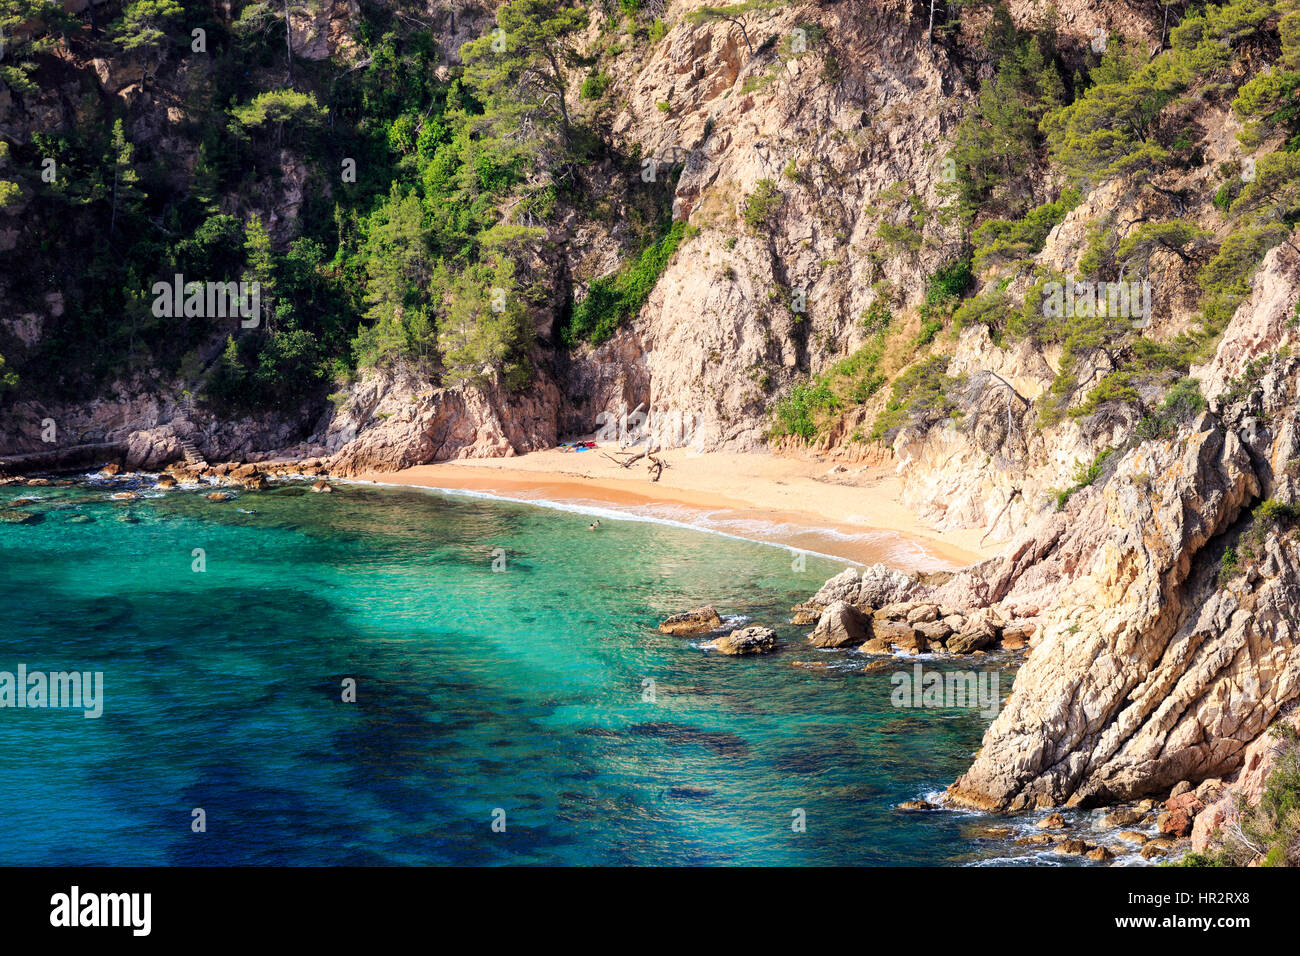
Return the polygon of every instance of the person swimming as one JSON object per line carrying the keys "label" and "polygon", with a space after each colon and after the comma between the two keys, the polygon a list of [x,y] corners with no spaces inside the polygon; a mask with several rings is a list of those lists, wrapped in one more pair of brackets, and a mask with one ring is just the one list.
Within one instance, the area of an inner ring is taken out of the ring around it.
{"label": "person swimming", "polygon": [[600,525],[599,519],[597,519],[589,525],[589,530],[596,530]]}

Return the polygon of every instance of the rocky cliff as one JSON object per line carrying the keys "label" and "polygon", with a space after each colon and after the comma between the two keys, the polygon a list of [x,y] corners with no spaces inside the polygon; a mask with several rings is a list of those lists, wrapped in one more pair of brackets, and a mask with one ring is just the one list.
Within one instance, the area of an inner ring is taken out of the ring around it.
{"label": "rocky cliff", "polygon": [[[607,196],[615,214],[611,222],[570,209],[547,226],[550,253],[532,264],[549,285],[549,305],[534,316],[539,333],[539,387],[512,412],[491,395],[443,395],[436,375],[364,370],[337,403],[232,420],[242,440],[221,437],[229,428],[200,403],[175,431],[199,423],[193,438],[212,458],[283,450],[302,444],[337,452],[337,437],[377,429],[368,449],[349,454],[387,467],[436,458],[521,452],[596,429],[598,415],[641,407],[684,424],[667,441],[707,449],[757,449],[765,440],[772,402],[795,383],[855,351],[870,336],[860,318],[877,301],[905,315],[923,298],[924,277],[955,253],[955,235],[937,222],[944,143],[974,92],[979,63],[954,61],[960,47],[931,41],[920,8],[908,2],[751,3],[738,19],[710,17],[704,0],[677,0],[628,20],[599,4],[589,5],[590,25],[578,55],[599,60],[611,92],[590,110],[617,158],[581,172],[591,193]],[[198,144],[176,133],[176,102],[203,85],[202,63],[191,57],[169,57],[157,71],[158,91],[141,90],[146,67],[136,58],[79,63],[73,55],[63,83],[26,102],[7,101],[0,121],[17,142],[75,125],[69,104],[87,84],[128,112],[127,132],[138,144],[182,157],[177,170],[194,168]],[[554,326],[568,296],[581,301],[590,283],[636,252],[637,237],[618,216],[628,214],[627,195],[644,177],[647,159],[670,188],[671,213],[691,226],[639,314],[603,345],[559,350]],[[80,441],[118,440],[168,424],[171,404],[197,385],[184,378],[152,382],[126,376],[101,389],[95,401],[116,407],[90,421],[79,410],[85,399],[64,403],[23,388],[4,412],[4,449],[11,452],[33,451],[45,419],[55,419]],[[364,66],[356,4],[326,2],[293,12],[290,42],[300,59]],[[323,187],[291,149],[280,153],[275,190],[258,184],[238,200],[243,208],[261,212],[280,243],[292,240],[306,195]],[[425,21],[450,67],[462,42],[489,31],[496,2],[460,4]],[[61,321],[58,296],[10,310],[0,353],[17,360]],[[881,240],[881,223],[907,222],[917,209],[926,210],[914,245]],[[773,209],[760,225],[746,223],[746,201],[762,183],[774,183]],[[26,229],[20,203],[1,212],[11,246]],[[570,99],[581,104],[580,71],[570,72]],[[410,397],[428,392],[439,412],[415,406]],[[645,41],[646,23],[665,24],[661,38]],[[965,29],[975,37],[986,15],[979,12]],[[218,353],[219,337],[200,356],[210,363]],[[1079,30],[1102,22],[1082,13]]]}

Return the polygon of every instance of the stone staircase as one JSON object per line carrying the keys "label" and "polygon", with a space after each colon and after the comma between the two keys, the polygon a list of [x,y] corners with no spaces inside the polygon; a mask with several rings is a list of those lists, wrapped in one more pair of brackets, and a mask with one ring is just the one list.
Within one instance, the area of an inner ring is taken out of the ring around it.
{"label": "stone staircase", "polygon": [[[192,439],[185,438],[181,440],[181,445],[186,462],[193,467],[206,468],[208,464]],[[194,407],[193,396],[186,393],[180,401],[181,415],[176,421],[188,423]]]}
{"label": "stone staircase", "polygon": [[207,467],[207,462],[197,448],[193,441],[189,439],[182,439],[181,444],[186,461],[189,465],[197,467]]}

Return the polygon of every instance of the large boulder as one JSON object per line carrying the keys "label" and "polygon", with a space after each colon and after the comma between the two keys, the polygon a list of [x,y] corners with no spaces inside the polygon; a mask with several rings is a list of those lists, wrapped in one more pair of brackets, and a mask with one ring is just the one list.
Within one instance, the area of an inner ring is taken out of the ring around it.
{"label": "large boulder", "polygon": [[127,436],[124,458],[125,467],[130,470],[155,471],[183,456],[184,452],[181,443],[169,425],[134,431]]}
{"label": "large boulder", "polygon": [[872,635],[870,619],[855,607],[844,601],[835,601],[822,614],[811,637],[811,642],[814,646],[836,648],[857,646],[870,639]]}
{"label": "large boulder", "polygon": [[968,620],[962,631],[948,638],[946,646],[950,652],[958,654],[967,654],[993,646],[998,641],[998,632],[990,621],[980,618],[973,618]]}
{"label": "large boulder", "polygon": [[875,638],[884,641],[888,645],[910,643],[914,640],[916,633],[915,628],[903,622],[884,620],[877,618],[872,621],[872,630]]}
{"label": "large boulder", "polygon": [[907,600],[922,588],[920,584],[904,573],[880,564],[873,564],[863,569],[860,573],[854,568],[849,568],[827,581],[807,603],[825,608],[839,600],[862,607],[877,608],[882,606]]}
{"label": "large boulder", "polygon": [[754,625],[732,631],[728,635],[718,638],[713,645],[716,650],[725,655],[736,656],[766,653],[773,651],[777,645],[776,633],[773,629],[762,626]]}

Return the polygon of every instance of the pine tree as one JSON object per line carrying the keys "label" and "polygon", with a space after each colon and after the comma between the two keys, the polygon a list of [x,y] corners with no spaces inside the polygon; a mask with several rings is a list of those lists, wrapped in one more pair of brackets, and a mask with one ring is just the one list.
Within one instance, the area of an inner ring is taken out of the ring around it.
{"label": "pine tree", "polygon": [[[153,55],[153,73],[155,77],[166,57],[168,38],[168,31],[175,28],[183,17],[183,10],[177,0],[135,0],[125,8],[122,18],[113,25],[110,31],[114,39],[123,50],[129,53],[139,52],[146,56]],[[149,75],[147,70],[142,80],[142,86],[147,85]]]}
{"label": "pine tree", "polygon": [[116,119],[113,126],[110,149],[107,159],[113,168],[111,197],[110,234],[116,229],[117,215],[120,204],[125,203],[135,204],[142,195],[136,184],[139,182],[139,177],[132,165],[135,147],[126,139],[122,119]]}
{"label": "pine tree", "polygon": [[245,247],[247,266],[244,281],[258,283],[258,288],[262,313],[266,320],[267,332],[272,330],[272,318],[275,314],[276,292],[275,264],[271,238],[260,218],[252,215],[245,225]]}
{"label": "pine tree", "polygon": [[497,11],[497,29],[462,47],[461,57],[466,69],[466,80],[494,111],[507,114],[516,126],[524,122],[559,123],[563,137],[568,140],[571,122],[566,95],[568,84],[567,65],[572,57],[575,35],[587,25],[587,14],[561,0],[511,0]]}

